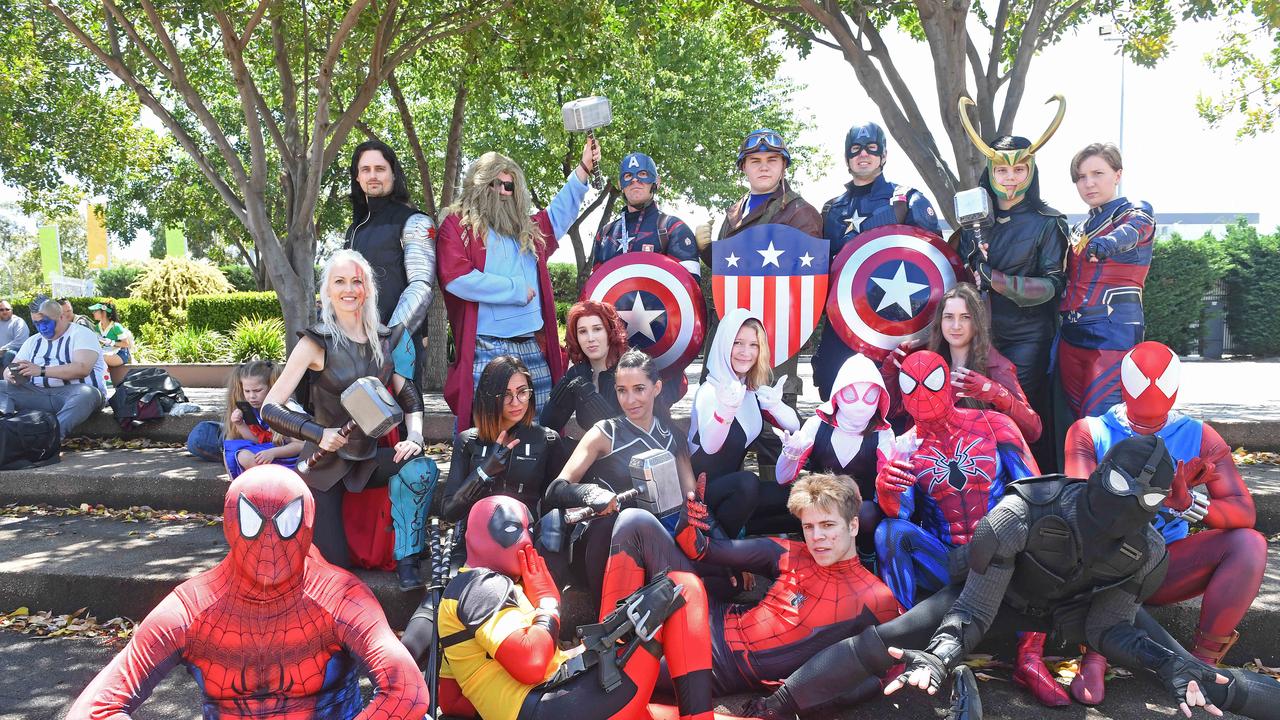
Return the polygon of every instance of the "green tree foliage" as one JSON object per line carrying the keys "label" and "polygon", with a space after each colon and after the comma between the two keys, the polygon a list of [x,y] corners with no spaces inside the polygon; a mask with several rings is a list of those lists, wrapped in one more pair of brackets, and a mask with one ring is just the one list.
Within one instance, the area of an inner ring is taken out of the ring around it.
{"label": "green tree foliage", "polygon": [[1144,306],[1146,321],[1146,339],[1164,343],[1180,354],[1187,354],[1195,347],[1198,337],[1205,296],[1221,276],[1222,268],[1216,260],[1221,251],[1218,240],[1211,235],[1194,240],[1175,235],[1158,241],[1154,246],[1151,267],[1144,290]]}
{"label": "green tree foliage", "polygon": [[1227,86],[1218,96],[1201,93],[1197,102],[1197,111],[1213,127],[1231,120],[1238,121],[1237,137],[1245,137],[1274,131],[1276,116],[1280,114],[1280,3],[1275,0],[1259,0],[1246,6],[1241,0],[1233,0],[1224,4],[1219,14],[1223,20],[1220,42],[1216,50],[1206,55],[1206,61],[1224,80]]}
{"label": "green tree foliage", "polygon": [[142,266],[134,263],[127,263],[110,267],[97,272],[95,280],[95,289],[104,296],[114,298],[127,298],[131,296],[131,286],[142,271]]}
{"label": "green tree foliage", "polygon": [[1225,275],[1228,293],[1227,320],[1236,353],[1271,356],[1280,354],[1280,274],[1280,229],[1269,235],[1260,234],[1242,220],[1230,227],[1221,245],[1227,268]]}

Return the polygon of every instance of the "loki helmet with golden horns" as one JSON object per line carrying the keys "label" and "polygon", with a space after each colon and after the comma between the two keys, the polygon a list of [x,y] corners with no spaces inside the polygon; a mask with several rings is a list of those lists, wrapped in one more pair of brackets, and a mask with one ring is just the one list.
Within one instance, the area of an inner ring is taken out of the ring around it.
{"label": "loki helmet with golden horns", "polygon": [[[1018,200],[1029,190],[1035,176],[1035,164],[1034,153],[1050,139],[1059,127],[1065,114],[1066,104],[1065,98],[1060,94],[1056,94],[1045,103],[1056,101],[1059,105],[1057,112],[1049,126],[1039,139],[1026,148],[1011,150],[994,150],[981,138],[972,125],[966,111],[967,106],[976,105],[969,97],[960,97],[958,107],[960,119],[972,143],[986,157],[988,173],[991,178],[990,188],[997,198],[1005,200]],[[1028,170],[1027,179],[1010,193],[995,182],[994,168],[1000,166],[1013,166],[1026,163]]]}

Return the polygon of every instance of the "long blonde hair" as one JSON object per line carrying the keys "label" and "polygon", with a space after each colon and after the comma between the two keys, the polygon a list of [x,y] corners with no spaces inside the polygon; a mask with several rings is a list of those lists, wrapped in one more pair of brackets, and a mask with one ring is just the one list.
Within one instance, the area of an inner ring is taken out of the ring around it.
{"label": "long blonde hair", "polygon": [[382,346],[378,332],[380,325],[378,310],[378,299],[377,284],[368,261],[357,250],[343,249],[334,253],[324,267],[322,273],[319,293],[321,304],[320,319],[332,334],[335,346],[341,346],[351,340],[336,319],[335,313],[328,291],[328,287],[334,267],[344,262],[354,263],[364,278],[366,295],[361,310],[361,322],[376,366],[381,366],[383,362]]}
{"label": "long blonde hair", "polygon": [[[463,226],[471,230],[472,234],[479,242],[484,243],[489,229],[515,239],[522,252],[533,254],[542,249],[544,242],[540,231],[531,218],[532,201],[524,174],[519,166],[511,159],[491,150],[480,156],[468,169],[459,199],[445,209],[441,219],[457,213]],[[515,187],[512,196],[505,198],[491,188],[491,183],[505,172],[512,176]]]}
{"label": "long blonde hair", "polygon": [[770,383],[772,379],[772,368],[771,353],[768,336],[761,322],[754,318],[750,318],[742,324],[741,328],[753,328],[756,333],[759,350],[757,357],[753,365],[744,378],[746,386],[751,390],[755,390]]}

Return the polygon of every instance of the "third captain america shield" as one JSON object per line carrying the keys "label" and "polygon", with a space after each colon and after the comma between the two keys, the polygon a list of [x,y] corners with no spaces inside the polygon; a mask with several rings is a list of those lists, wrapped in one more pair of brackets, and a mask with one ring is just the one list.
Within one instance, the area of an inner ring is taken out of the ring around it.
{"label": "third captain america shield", "polygon": [[858,235],[841,250],[832,264],[830,292],[826,304],[828,319],[835,331],[850,347],[878,361],[904,341],[927,338],[930,323],[942,295],[959,280],[968,280],[968,274],[956,253],[937,235],[912,226],[895,224],[874,228]]}
{"label": "third captain america shield", "polygon": [[701,349],[706,328],[706,303],[696,278],[676,261],[666,255],[650,252],[628,252],[605,262],[592,272],[582,292],[582,298],[607,303],[614,306],[626,324],[629,346],[643,350],[653,358],[659,371],[670,367],[683,369]]}

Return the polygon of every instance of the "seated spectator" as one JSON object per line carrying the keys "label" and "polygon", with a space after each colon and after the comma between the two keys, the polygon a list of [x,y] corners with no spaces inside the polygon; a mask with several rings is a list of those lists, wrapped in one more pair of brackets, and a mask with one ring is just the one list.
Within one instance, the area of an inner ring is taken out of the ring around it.
{"label": "seated spectator", "polygon": [[21,318],[14,314],[11,303],[0,299],[0,370],[4,369],[14,357],[24,341],[30,336],[30,330],[25,321]]}
{"label": "seated spectator", "polygon": [[103,347],[103,356],[105,364],[109,367],[115,367],[131,363],[131,349],[133,345],[133,337],[130,331],[118,322],[117,311],[112,303],[96,303],[89,308],[96,323],[100,343]]}
{"label": "seated spectator", "polygon": [[261,407],[269,389],[279,377],[283,366],[267,361],[255,360],[241,364],[230,378],[227,389],[226,433],[222,445],[225,466],[232,480],[249,467],[274,463],[294,468],[304,443],[299,440],[292,440],[270,430],[261,417]]}
{"label": "seated spectator", "polygon": [[59,305],[62,317],[70,324],[76,324],[97,332],[98,329],[95,323],[87,317],[83,315],[76,314],[72,305],[68,298],[61,298],[57,301]]}
{"label": "seated spectator", "polygon": [[58,416],[61,437],[65,437],[105,404],[104,384],[106,369],[96,336],[85,328],[74,325],[65,319],[59,304],[41,296],[31,306],[31,317],[38,334],[30,336],[21,346],[16,356],[4,372],[5,383],[0,384],[0,414],[37,410],[52,412]]}

